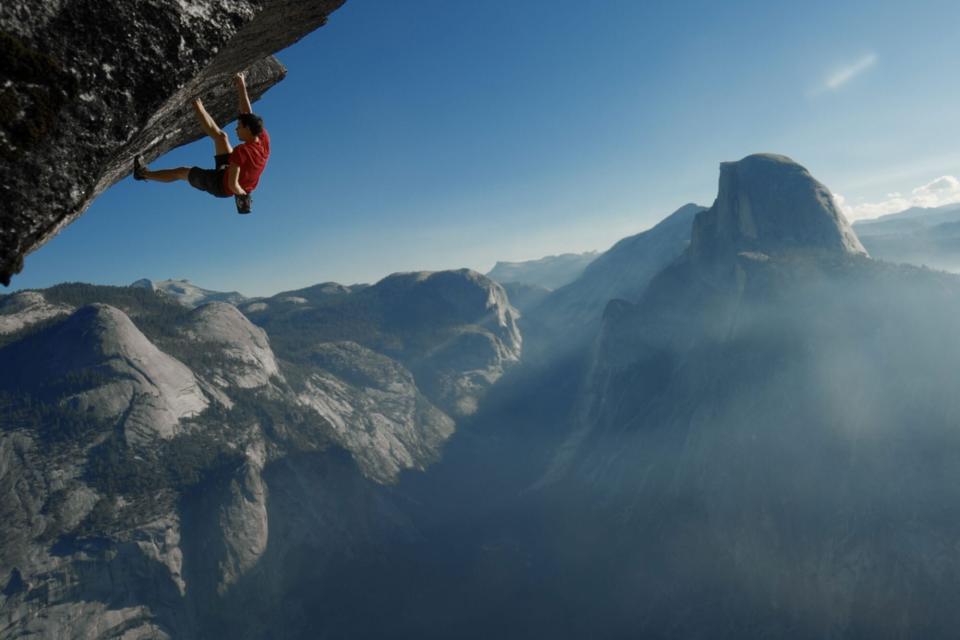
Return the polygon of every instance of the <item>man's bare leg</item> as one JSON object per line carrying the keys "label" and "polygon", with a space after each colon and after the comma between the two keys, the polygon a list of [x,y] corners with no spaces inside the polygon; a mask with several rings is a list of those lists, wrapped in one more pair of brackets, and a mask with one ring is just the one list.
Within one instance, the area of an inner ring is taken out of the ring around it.
{"label": "man's bare leg", "polygon": [[[233,151],[227,134],[222,131],[206,110],[200,98],[195,98],[192,104],[203,131],[214,140],[216,155],[229,154]],[[190,167],[183,167],[152,171],[142,164],[142,159],[138,156],[135,162],[134,178],[142,180],[149,180],[168,183],[180,180],[188,181]]]}
{"label": "man's bare leg", "polygon": [[192,104],[201,126],[205,133],[214,140],[216,155],[229,154],[233,151],[229,141],[228,135],[223,131],[219,127],[209,114],[205,109],[202,102],[199,98],[195,98]]}
{"label": "man's bare leg", "polygon": [[154,170],[144,169],[140,174],[143,179],[167,183],[179,180],[187,181],[190,170],[189,166],[170,169]]}

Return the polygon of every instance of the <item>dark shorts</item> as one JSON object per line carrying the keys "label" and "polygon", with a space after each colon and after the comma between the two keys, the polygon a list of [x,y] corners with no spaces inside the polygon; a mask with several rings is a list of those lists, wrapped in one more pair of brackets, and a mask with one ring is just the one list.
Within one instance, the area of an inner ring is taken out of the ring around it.
{"label": "dark shorts", "polygon": [[189,183],[195,188],[206,192],[216,197],[223,198],[232,197],[233,193],[228,193],[223,187],[224,177],[228,163],[229,154],[221,154],[215,156],[215,169],[204,169],[195,166],[190,169],[188,176]]}

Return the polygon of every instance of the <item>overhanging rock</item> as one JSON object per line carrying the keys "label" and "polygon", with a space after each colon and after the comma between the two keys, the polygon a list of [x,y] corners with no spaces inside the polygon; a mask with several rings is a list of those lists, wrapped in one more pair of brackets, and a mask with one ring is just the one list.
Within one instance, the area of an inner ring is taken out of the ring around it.
{"label": "overhanging rock", "polygon": [[188,103],[198,94],[217,122],[225,123],[236,116],[236,100],[230,77],[245,69],[252,101],[285,77],[286,70],[272,55],[324,24],[328,15],[346,0],[9,0],[0,4],[0,205],[0,280],[5,286],[23,267],[23,259],[82,214],[98,195],[131,172],[133,156],[140,154],[148,161],[202,136]]}

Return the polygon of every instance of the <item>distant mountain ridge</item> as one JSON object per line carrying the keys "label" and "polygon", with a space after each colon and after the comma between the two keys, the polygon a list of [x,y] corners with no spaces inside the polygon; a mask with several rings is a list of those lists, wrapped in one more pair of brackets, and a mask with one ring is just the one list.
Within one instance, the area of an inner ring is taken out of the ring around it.
{"label": "distant mountain ridge", "polygon": [[650,229],[621,240],[590,263],[576,280],[546,295],[539,304],[532,307],[527,313],[528,319],[569,343],[592,338],[598,329],[603,310],[610,300],[618,298],[635,301],[643,292],[651,278],[685,250],[689,244],[694,217],[707,208],[689,202],[676,210]]}
{"label": "distant mountain ridge", "polygon": [[237,305],[248,299],[238,292],[222,292],[205,289],[191,283],[185,279],[171,279],[160,281],[154,281],[147,279],[141,279],[134,282],[130,286],[161,292],[181,304],[188,307],[196,307],[209,302],[219,301]]}
{"label": "distant mountain ridge", "polygon": [[549,289],[556,289],[572,281],[581,274],[586,267],[600,254],[597,250],[578,254],[570,253],[547,256],[539,259],[515,262],[501,261],[497,262],[491,271],[485,275],[501,284],[516,283],[539,286]]}
{"label": "distant mountain ridge", "polygon": [[914,207],[901,212],[870,220],[862,220],[854,223],[853,228],[864,245],[874,257],[896,263],[906,263],[954,272],[960,272],[960,202],[933,208]]}
{"label": "distant mountain ridge", "polygon": [[960,203],[954,203],[935,207],[913,207],[897,212],[871,219],[859,220],[853,223],[854,229],[860,234],[874,235],[896,231],[905,231],[934,226],[948,222],[954,222],[960,220]]}

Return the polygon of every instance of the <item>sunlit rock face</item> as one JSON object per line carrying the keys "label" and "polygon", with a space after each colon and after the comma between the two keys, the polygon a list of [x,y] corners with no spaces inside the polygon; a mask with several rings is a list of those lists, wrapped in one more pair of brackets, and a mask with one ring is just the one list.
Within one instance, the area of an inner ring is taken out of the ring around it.
{"label": "sunlit rock face", "polygon": [[506,369],[520,360],[522,341],[517,324],[518,312],[511,306],[503,287],[475,271],[464,270],[394,274],[358,294],[376,300],[383,310],[386,326],[404,341],[398,356],[418,377],[424,390],[441,408],[454,417],[473,414],[488,388],[501,377]]}
{"label": "sunlit rock face", "polygon": [[236,116],[236,101],[230,75],[246,70],[252,100],[284,77],[286,69],[271,55],[321,26],[343,0],[240,0],[216,3],[195,1],[155,4],[110,0],[102,2],[33,2],[14,0],[0,4],[0,172],[5,177],[0,187],[0,282],[6,284],[22,269],[24,256],[34,250],[83,213],[99,194],[132,171],[132,158],[139,153],[148,161],[202,136],[188,102],[193,96],[202,96],[211,115],[224,124]]}
{"label": "sunlit rock face", "polygon": [[188,341],[199,349],[207,348],[217,355],[214,363],[204,368],[206,376],[218,385],[226,387],[255,388],[268,384],[271,378],[281,374],[264,330],[254,325],[230,303],[212,302],[199,307],[192,312],[189,322],[181,331]]}
{"label": "sunlit rock face", "polygon": [[[473,272],[398,275],[381,288],[324,285],[270,299],[265,310],[247,312],[261,321],[280,313],[271,334],[230,304],[215,301],[190,310],[144,282],[133,288],[75,284],[3,298],[3,315],[22,320],[0,349],[0,554],[0,616],[7,632],[45,637],[146,637],[155,638],[268,637],[286,614],[285,605],[302,585],[384,539],[417,537],[393,492],[404,472],[422,471],[438,460],[455,427],[454,419],[427,397],[410,367],[417,366],[424,384],[482,376],[482,382],[440,399],[478,401],[502,372],[519,358],[520,342],[514,312],[500,286]],[[329,339],[336,332],[351,332],[382,352],[354,341]],[[49,306],[65,317],[39,316]],[[288,361],[274,354],[274,341],[281,346]],[[70,314],[65,301],[81,306]]]}
{"label": "sunlit rock face", "polygon": [[72,308],[67,306],[48,303],[40,292],[25,291],[14,294],[0,302],[0,335],[12,333],[23,329],[31,325],[57,316],[72,312]]}
{"label": "sunlit rock face", "polygon": [[337,441],[350,452],[365,475],[384,483],[395,482],[402,469],[424,469],[428,463],[439,458],[441,445],[454,431],[454,421],[430,403],[418,390],[412,374],[399,363],[352,342],[319,344],[310,355],[311,363],[318,369],[310,375],[298,397],[298,401],[319,414],[332,426]]}
{"label": "sunlit rock face", "polygon": [[744,252],[782,253],[797,250],[866,255],[866,251],[835,203],[829,190],[801,166],[785,156],[769,154],[755,154],[736,162],[721,163],[718,196],[712,208],[695,219],[689,254],[699,259],[708,259]]}
{"label": "sunlit rock face", "polygon": [[4,377],[5,386],[34,389],[60,385],[62,389],[57,400],[102,419],[118,419],[129,441],[148,442],[155,438],[169,438],[178,433],[181,419],[199,414],[209,405],[192,371],[176,359],[162,352],[148,340],[122,311],[107,305],[93,304],[80,309],[64,321],[24,341],[12,344],[3,351],[2,358],[7,368]]}
{"label": "sunlit rock face", "polygon": [[130,285],[132,287],[142,288],[152,291],[159,291],[187,307],[194,308],[209,302],[225,302],[235,305],[239,305],[247,300],[244,296],[237,292],[221,292],[209,290],[195,285],[184,279],[173,280],[173,279],[154,282],[149,279],[140,279]]}
{"label": "sunlit rock face", "polygon": [[301,361],[314,345],[330,342],[354,342],[399,362],[415,376],[417,386],[434,405],[454,418],[473,414],[487,391],[506,371],[520,360],[523,343],[517,323],[519,314],[511,304],[502,286],[475,271],[462,269],[452,271],[395,273],[370,286],[345,287],[329,283],[277,295],[254,304],[242,304],[241,309],[256,323],[268,331],[278,357]]}

